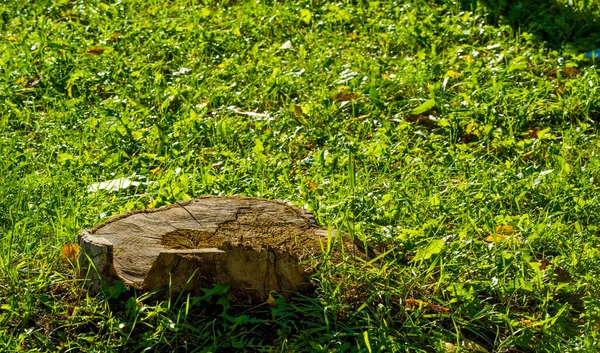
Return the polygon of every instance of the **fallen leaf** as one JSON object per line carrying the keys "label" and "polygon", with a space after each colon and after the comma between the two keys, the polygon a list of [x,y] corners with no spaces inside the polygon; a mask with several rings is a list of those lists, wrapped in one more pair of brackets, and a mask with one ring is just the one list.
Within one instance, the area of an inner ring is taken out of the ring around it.
{"label": "fallen leaf", "polygon": [[196,108],[200,110],[206,107],[207,107],[210,102],[210,100],[208,98],[203,101],[203,102],[196,105],[195,104],[195,108]]}
{"label": "fallen leaf", "polygon": [[514,228],[510,225],[500,225],[495,228],[497,234],[502,235],[509,236],[514,234]]}
{"label": "fallen leaf", "polygon": [[308,188],[311,192],[312,191],[317,188],[317,184],[311,181],[309,181],[308,184]]}
{"label": "fallen leaf", "polygon": [[447,342],[444,343],[444,352],[447,353],[470,352],[468,353],[490,353],[487,349],[480,345],[474,342],[465,340],[460,342],[460,347],[453,343]]}
{"label": "fallen leaf", "polygon": [[464,55],[463,54],[462,59],[468,62],[469,63],[474,63],[475,61],[475,59],[469,55]]}
{"label": "fallen leaf", "polygon": [[304,116],[305,115],[301,105],[296,104],[295,106],[294,104],[294,115],[296,118],[300,118]]}
{"label": "fallen leaf", "polygon": [[555,281],[560,282],[570,282],[572,281],[572,277],[570,273],[562,267],[558,266],[557,265],[554,269],[553,273],[553,277]]}
{"label": "fallen leaf", "polygon": [[294,47],[291,41],[288,40],[280,46],[280,49],[283,50],[294,50]]}
{"label": "fallen leaf", "polygon": [[34,79],[27,83],[27,88],[31,88],[40,83],[43,77],[43,75],[39,74],[41,75],[36,76]]}
{"label": "fallen leaf", "polygon": [[532,320],[523,318],[519,318],[518,321],[522,324],[526,326],[528,326],[532,324]]}
{"label": "fallen leaf", "polygon": [[552,70],[548,73],[548,77],[552,79],[557,79],[559,73],[563,78],[573,78],[577,77],[580,73],[580,70],[579,70],[575,68],[568,67],[564,67],[566,68]]}
{"label": "fallen leaf", "polygon": [[406,119],[409,122],[414,123],[419,126],[423,126],[427,128],[432,129],[436,127],[437,125],[436,121],[432,120],[428,115],[419,114],[421,115],[408,115]]}
{"label": "fallen leaf", "polygon": [[527,153],[526,153],[520,156],[520,159],[523,161],[527,161],[531,159],[534,155],[533,152],[529,152]]}
{"label": "fallen leaf", "polygon": [[351,39],[353,40],[357,40],[360,39],[360,36],[357,35],[352,33],[348,33],[346,36]]}
{"label": "fallen leaf", "polygon": [[16,80],[16,82],[17,84],[23,87],[26,87],[28,83],[28,78],[26,77],[21,77]]}
{"label": "fallen leaf", "polygon": [[161,169],[161,167],[159,166],[157,167],[149,170],[149,171],[151,174],[156,175],[160,173]]}
{"label": "fallen leaf", "polygon": [[421,308],[426,310],[427,311],[437,313],[446,313],[450,312],[450,308],[441,305],[430,303],[416,299],[412,298],[407,298],[404,302],[406,307],[411,308]]}
{"label": "fallen leaf", "polygon": [[351,101],[355,99],[356,99],[357,96],[356,93],[344,91],[339,93],[334,96],[334,100],[338,102]]}
{"label": "fallen leaf", "polygon": [[509,238],[508,236],[500,234],[496,234],[494,235],[490,235],[485,238],[485,241],[491,243],[496,242],[496,243],[505,241],[505,240]]}
{"label": "fallen leaf", "polygon": [[103,53],[105,50],[105,48],[104,48],[97,47],[87,48],[86,53],[87,55],[91,55],[94,56],[103,54]]}
{"label": "fallen leaf", "polygon": [[475,141],[476,141],[479,139],[478,135],[470,133],[464,135],[459,138],[459,142],[464,143],[469,143]]}
{"label": "fallen leaf", "polygon": [[142,186],[154,184],[156,182],[147,182],[135,181],[130,178],[126,177],[119,178],[102,182],[94,183],[88,186],[87,192],[92,193],[97,192],[103,190],[107,192],[116,192],[121,190],[125,190],[131,187],[136,188]]}
{"label": "fallen leaf", "polygon": [[480,345],[474,342],[465,340],[461,342],[461,346],[464,350],[465,351],[473,353],[490,353],[487,349]]}
{"label": "fallen leaf", "polygon": [[79,253],[79,246],[76,244],[72,244],[68,243],[68,244],[63,245],[61,253],[62,253],[62,259],[65,260],[69,261],[74,264],[77,260]]}
{"label": "fallen leaf", "polygon": [[461,74],[457,72],[452,70],[448,70],[445,75],[445,76],[455,78],[457,78],[461,76]]}
{"label": "fallen leaf", "polygon": [[466,125],[465,130],[467,133],[471,133],[477,135],[481,135],[481,129],[480,131],[478,124],[474,121],[472,121]]}
{"label": "fallen leaf", "polygon": [[254,117],[267,117],[270,115],[267,113],[260,113],[249,111],[244,111],[236,107],[232,109],[236,114],[241,115],[249,116]]}
{"label": "fallen leaf", "polygon": [[540,130],[536,129],[530,129],[529,131],[528,129],[527,135],[531,138],[536,138],[537,140]]}
{"label": "fallen leaf", "polygon": [[275,298],[273,297],[271,293],[270,292],[267,300],[267,302],[266,300],[267,305],[274,308],[278,306],[275,302]]}
{"label": "fallen leaf", "polygon": [[578,76],[580,74],[580,70],[571,67],[567,67],[563,69],[564,74],[570,78],[574,78]]}

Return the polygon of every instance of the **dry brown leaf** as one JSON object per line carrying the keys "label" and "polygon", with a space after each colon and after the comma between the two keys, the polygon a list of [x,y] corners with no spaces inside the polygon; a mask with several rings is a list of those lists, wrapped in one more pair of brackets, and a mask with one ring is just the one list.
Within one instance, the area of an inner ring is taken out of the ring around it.
{"label": "dry brown leaf", "polygon": [[478,135],[471,133],[467,133],[459,138],[459,142],[464,143],[469,143],[475,141],[476,141],[479,139]]}
{"label": "dry brown leaf", "polygon": [[305,114],[303,110],[301,105],[296,104],[295,106],[294,104],[294,115],[296,118],[300,118],[304,116],[305,116]]}
{"label": "dry brown leaf", "polygon": [[62,259],[68,261],[72,263],[76,263],[79,253],[79,246],[76,244],[66,243],[68,244],[63,245],[61,253],[62,253]]}
{"label": "dry brown leaf", "polygon": [[86,53],[87,55],[91,55],[94,56],[103,54],[105,50],[105,48],[97,47],[87,48]]}
{"label": "dry brown leaf", "polygon": [[338,102],[351,101],[355,99],[356,99],[357,96],[356,93],[344,91],[339,93],[334,96],[334,100]]}
{"label": "dry brown leaf", "polygon": [[283,50],[294,50],[294,47],[291,41],[288,40],[280,46],[280,49]]}
{"label": "dry brown leaf", "polygon": [[43,75],[39,74],[41,75],[36,76],[34,79],[27,83],[27,88],[31,88],[40,83],[43,77]]}
{"label": "dry brown leaf", "polygon": [[539,129],[529,129],[527,133],[530,138],[538,138],[538,135],[540,131]]}
{"label": "dry brown leaf", "polygon": [[357,35],[352,33],[348,33],[347,36],[349,38],[353,40],[357,40],[360,39],[360,36]]}
{"label": "dry brown leaf", "polygon": [[267,113],[260,113],[249,111],[244,111],[237,107],[233,109],[233,113],[234,112],[239,115],[243,115],[253,117],[267,117],[270,115]]}
{"label": "dry brown leaf", "polygon": [[548,74],[549,79],[556,79],[559,73],[564,78],[574,78],[578,76],[580,74],[580,70],[575,68],[567,67],[566,68],[558,69],[551,70]]}
{"label": "dry brown leaf", "polygon": [[526,326],[527,326],[532,324],[532,320],[523,318],[522,317],[518,319],[520,323]]}
{"label": "dry brown leaf", "polygon": [[555,281],[560,282],[570,282],[572,281],[572,277],[570,273],[562,267],[557,265],[554,269],[553,273],[553,277]]}
{"label": "dry brown leaf", "polygon": [[429,129],[433,129],[433,128],[437,127],[437,125],[436,121],[430,118],[430,116],[422,114],[418,115],[415,115],[411,114],[406,117],[407,121],[419,126],[423,126]]}
{"label": "dry brown leaf", "polygon": [[571,67],[567,67],[563,69],[563,73],[570,78],[572,78],[576,77],[580,74],[580,70]]}

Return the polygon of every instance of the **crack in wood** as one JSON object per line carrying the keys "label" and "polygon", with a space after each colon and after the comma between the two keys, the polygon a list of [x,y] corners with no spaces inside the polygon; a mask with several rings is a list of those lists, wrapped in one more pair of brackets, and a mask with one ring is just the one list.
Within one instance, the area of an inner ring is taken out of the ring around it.
{"label": "crack in wood", "polygon": [[[189,285],[189,290],[201,293],[200,289],[210,287],[214,283],[227,284],[236,297],[245,298],[253,302],[264,302],[272,291],[278,291],[287,296],[292,292],[303,290],[314,267],[304,260],[323,254],[321,244],[327,231],[317,224],[311,214],[306,211],[283,202],[241,197],[224,197],[204,196],[195,200],[178,202],[172,205],[156,209],[130,212],[111,218],[104,223],[80,234],[80,243],[82,247],[80,274],[84,277],[94,267],[102,272],[89,278],[97,283],[102,279],[121,279],[129,286],[147,291],[160,290],[172,285],[173,295]],[[346,251],[336,247],[332,252],[332,261],[345,261],[350,252],[354,255],[361,256],[351,241],[346,244],[347,236],[340,234],[335,240],[343,240]],[[88,260],[84,255],[90,255],[95,258]]]}

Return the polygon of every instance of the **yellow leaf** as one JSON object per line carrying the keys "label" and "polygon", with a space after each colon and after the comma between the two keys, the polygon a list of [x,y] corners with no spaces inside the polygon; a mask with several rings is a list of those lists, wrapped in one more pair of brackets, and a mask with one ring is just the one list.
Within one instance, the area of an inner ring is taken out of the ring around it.
{"label": "yellow leaf", "polygon": [[464,55],[463,54],[462,59],[468,62],[469,63],[474,63],[475,61],[475,59],[468,55]]}
{"label": "yellow leaf", "polygon": [[10,36],[9,35],[8,40],[14,42],[18,42],[17,38],[14,36]]}
{"label": "yellow leaf", "polygon": [[514,228],[510,225],[500,225],[496,227],[496,233],[500,235],[502,235],[509,236],[514,234]]}
{"label": "yellow leaf", "polygon": [[79,246],[76,244],[68,244],[70,243],[63,245],[62,250],[62,259],[74,263],[76,262],[79,254]]}
{"label": "yellow leaf", "polygon": [[275,307],[279,306],[275,303],[275,298],[273,297],[271,293],[270,292],[268,298],[266,302],[270,307]]}
{"label": "yellow leaf", "polygon": [[508,236],[501,234],[496,234],[494,235],[490,235],[485,238],[485,241],[490,243],[495,242],[501,242],[505,241],[508,237]]}
{"label": "yellow leaf", "polygon": [[450,77],[457,78],[461,76],[461,74],[457,72],[452,70],[448,70],[445,75],[445,76]]}
{"label": "yellow leaf", "polygon": [[473,133],[477,134],[477,132],[479,132],[478,124],[474,121],[471,121],[470,123],[466,125],[465,130],[468,133]]}
{"label": "yellow leaf", "polygon": [[161,167],[159,166],[157,167],[149,170],[149,171],[151,174],[156,175],[160,173],[161,169]]}

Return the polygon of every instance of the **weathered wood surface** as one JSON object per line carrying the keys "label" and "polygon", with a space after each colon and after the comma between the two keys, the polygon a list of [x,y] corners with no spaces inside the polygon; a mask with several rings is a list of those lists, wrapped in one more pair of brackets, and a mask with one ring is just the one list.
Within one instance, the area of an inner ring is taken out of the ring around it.
{"label": "weathered wood surface", "polygon": [[[272,290],[287,295],[292,292],[305,290],[308,278],[313,270],[305,260],[322,254],[322,249],[327,246],[328,231],[317,224],[309,212],[283,202],[243,197],[222,197],[206,196],[156,209],[131,212],[114,217],[90,230],[85,230],[78,235],[81,251],[79,259],[81,277],[87,277],[92,289],[98,290],[101,283],[112,280],[122,280],[126,285],[145,291],[150,291],[170,288],[170,295],[176,295],[183,290],[192,292],[209,287],[216,283],[229,285],[231,295],[238,300],[265,301]],[[333,236],[343,244],[345,256],[363,255],[352,242],[339,236]],[[345,261],[339,250],[335,256],[338,261]]]}

